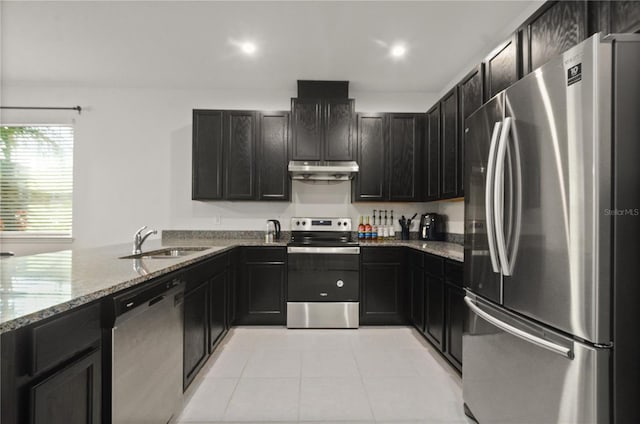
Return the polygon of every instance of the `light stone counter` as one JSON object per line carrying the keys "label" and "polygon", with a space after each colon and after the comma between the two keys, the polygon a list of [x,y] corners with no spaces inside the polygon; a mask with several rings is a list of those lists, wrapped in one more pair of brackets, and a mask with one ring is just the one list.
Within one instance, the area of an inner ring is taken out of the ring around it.
{"label": "light stone counter", "polygon": [[[93,301],[127,288],[137,285],[208,257],[211,257],[237,246],[267,246],[264,242],[245,239],[230,240],[226,239],[185,239],[183,240],[149,240],[144,244],[143,251],[149,251],[165,247],[194,246],[210,248],[184,257],[153,259],[117,259],[131,253],[131,243],[88,249],[76,249],[19,257],[0,258],[0,334],[28,325],[56,314]],[[285,242],[268,243],[269,246],[286,246]]]}
{"label": "light stone counter", "polygon": [[440,256],[460,262],[464,261],[464,249],[462,245],[448,242],[415,240],[396,240],[390,241],[386,240],[381,242],[377,241],[376,242],[370,241],[360,242],[361,247],[409,247],[424,252]]}
{"label": "light stone counter", "polygon": [[[208,247],[208,249],[181,257],[157,259],[117,259],[130,254],[131,243],[88,249],[75,249],[35,255],[0,259],[0,334],[23,327],[56,314],[93,301],[137,285],[238,246],[286,246],[286,237],[281,241],[269,244],[255,239],[208,238],[184,232],[173,232],[159,240],[148,240],[144,246],[144,252],[166,247]],[[427,242],[415,240],[379,242],[362,242],[361,246],[397,246],[408,247],[458,261],[463,261],[463,249],[461,245],[444,242]]]}

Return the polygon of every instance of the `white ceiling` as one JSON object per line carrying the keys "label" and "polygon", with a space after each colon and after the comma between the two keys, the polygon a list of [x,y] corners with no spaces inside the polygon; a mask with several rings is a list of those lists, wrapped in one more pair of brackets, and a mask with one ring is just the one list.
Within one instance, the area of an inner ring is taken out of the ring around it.
{"label": "white ceiling", "polygon": [[[124,87],[218,88],[247,88],[292,89],[297,79],[338,79],[351,81],[351,87],[361,91],[405,91],[440,92],[455,77],[497,45],[529,14],[541,4],[541,0],[515,1],[331,2],[327,1],[305,2],[122,1],[100,2],[79,1],[63,2],[2,1],[2,76],[4,84],[71,84]],[[403,41],[408,47],[407,58],[394,62],[389,56],[387,46],[397,41]],[[233,42],[253,39],[260,49],[255,57],[243,56]]]}

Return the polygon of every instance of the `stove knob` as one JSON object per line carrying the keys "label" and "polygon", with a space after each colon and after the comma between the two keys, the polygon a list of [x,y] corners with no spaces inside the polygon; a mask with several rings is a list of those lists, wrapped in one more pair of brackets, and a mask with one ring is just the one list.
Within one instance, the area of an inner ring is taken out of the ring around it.
{"label": "stove knob", "polygon": [[337,280],[336,284],[337,286],[337,287],[341,288],[345,285],[344,284],[343,280]]}
{"label": "stove knob", "polygon": [[296,226],[299,226],[300,225],[300,221],[296,221]]}
{"label": "stove knob", "polygon": [[338,227],[339,226],[342,224],[339,220],[337,223]]}
{"label": "stove knob", "polygon": [[302,225],[305,226],[306,225],[306,221],[302,221]]}

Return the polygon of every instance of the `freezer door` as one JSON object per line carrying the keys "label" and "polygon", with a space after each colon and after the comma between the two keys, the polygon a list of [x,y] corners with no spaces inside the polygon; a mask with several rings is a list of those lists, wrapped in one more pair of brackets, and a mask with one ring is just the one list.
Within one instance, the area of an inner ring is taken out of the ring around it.
{"label": "freezer door", "polygon": [[[599,125],[606,126],[610,115],[610,46],[600,43],[596,35],[546,64],[505,91],[505,114],[510,123],[504,167],[505,190],[505,219],[512,218],[511,222],[497,227],[498,249],[502,236],[506,246],[508,262],[504,267],[503,302],[505,307],[553,327],[591,342],[605,344],[610,342],[610,240],[611,218],[604,212],[610,205],[611,142],[605,130],[600,131]],[[498,158],[497,173],[502,161]]]}
{"label": "freezer door", "polygon": [[495,149],[503,118],[503,95],[499,94],[468,118],[465,122],[465,191],[465,200],[464,285],[472,291],[496,302],[501,302],[501,278],[495,243],[491,197],[493,194],[491,181],[495,165]]}
{"label": "freezer door", "polygon": [[609,379],[610,349],[597,349],[589,345],[579,343],[527,321],[471,295],[464,300],[470,304],[463,337],[463,392],[464,402],[480,423],[595,423],[602,424],[611,422],[609,414]]}

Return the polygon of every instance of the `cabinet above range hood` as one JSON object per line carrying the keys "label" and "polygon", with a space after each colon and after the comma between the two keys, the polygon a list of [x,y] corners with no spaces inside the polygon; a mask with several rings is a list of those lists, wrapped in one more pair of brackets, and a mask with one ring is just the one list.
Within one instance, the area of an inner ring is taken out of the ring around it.
{"label": "cabinet above range hood", "polygon": [[348,181],[352,179],[359,170],[358,164],[354,161],[289,161],[288,170],[292,179],[312,183],[326,183]]}

